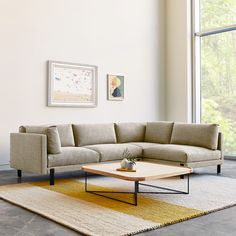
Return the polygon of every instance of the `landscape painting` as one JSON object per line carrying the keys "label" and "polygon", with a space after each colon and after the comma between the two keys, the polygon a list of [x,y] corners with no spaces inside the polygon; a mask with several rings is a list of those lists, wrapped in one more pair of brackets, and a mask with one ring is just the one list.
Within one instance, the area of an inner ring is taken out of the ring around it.
{"label": "landscape painting", "polygon": [[79,64],[58,62],[49,61],[48,90],[48,106],[67,106],[88,107],[92,107],[96,106],[97,102],[97,67],[95,66]]}

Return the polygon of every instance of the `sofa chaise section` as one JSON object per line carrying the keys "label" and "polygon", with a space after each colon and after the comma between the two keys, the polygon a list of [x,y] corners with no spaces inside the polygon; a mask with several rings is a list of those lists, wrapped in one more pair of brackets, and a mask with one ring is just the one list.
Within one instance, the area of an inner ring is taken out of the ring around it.
{"label": "sofa chaise section", "polygon": [[217,165],[217,173],[220,173],[223,160],[223,152],[222,148],[223,144],[222,135],[218,130],[218,125],[212,124],[192,124],[174,123],[169,143],[164,144],[146,148],[144,148],[143,153],[145,159],[151,161],[158,161],[159,163],[170,164],[192,167],[194,168],[199,167],[213,165]]}
{"label": "sofa chaise section", "polygon": [[165,145],[159,145],[145,149],[144,148],[144,152],[143,156],[147,158],[150,158],[158,160],[177,162],[185,164],[187,164],[195,162],[201,162],[215,160],[220,160],[221,158],[221,152],[218,150],[210,150],[205,148],[193,146],[183,145],[167,144]]}

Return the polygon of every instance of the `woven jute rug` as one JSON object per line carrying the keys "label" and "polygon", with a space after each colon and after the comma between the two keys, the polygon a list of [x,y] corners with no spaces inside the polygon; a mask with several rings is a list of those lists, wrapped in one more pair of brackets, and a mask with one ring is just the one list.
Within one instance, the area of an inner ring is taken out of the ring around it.
{"label": "woven jute rug", "polygon": [[[170,195],[165,194],[155,195],[140,194],[138,200],[138,206],[134,206],[84,192],[84,184],[83,179],[64,179],[56,180],[55,186],[49,186],[47,182],[28,183],[0,186],[0,198],[41,215],[81,233],[88,235],[107,236],[130,235],[154,229],[203,215],[235,205],[236,205],[236,180],[224,177],[204,175],[191,175],[190,182],[190,195],[182,195],[178,194]],[[95,190],[112,190],[129,191],[133,190],[133,183],[106,177],[94,177],[89,177],[89,188]],[[178,178],[172,178],[163,180],[147,182],[148,183],[166,187],[184,190],[186,180],[182,180]],[[117,194],[116,197],[125,200],[133,200],[129,196],[122,194]],[[148,189],[145,187],[139,187],[146,191],[154,189]]]}

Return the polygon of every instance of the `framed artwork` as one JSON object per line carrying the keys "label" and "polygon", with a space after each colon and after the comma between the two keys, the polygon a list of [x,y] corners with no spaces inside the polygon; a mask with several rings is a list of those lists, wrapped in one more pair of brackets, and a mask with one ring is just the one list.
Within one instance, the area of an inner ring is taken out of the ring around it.
{"label": "framed artwork", "polygon": [[48,106],[71,107],[97,107],[97,66],[71,63],[62,62],[54,61],[48,61]]}
{"label": "framed artwork", "polygon": [[108,100],[119,101],[125,100],[124,99],[124,76],[118,75],[112,75],[108,74],[107,77],[108,89],[107,94],[108,92]]}

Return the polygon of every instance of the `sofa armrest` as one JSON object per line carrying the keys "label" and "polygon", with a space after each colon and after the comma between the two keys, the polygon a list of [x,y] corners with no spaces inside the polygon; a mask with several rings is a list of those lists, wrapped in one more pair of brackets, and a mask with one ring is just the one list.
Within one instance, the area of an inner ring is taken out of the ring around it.
{"label": "sofa armrest", "polygon": [[46,174],[47,172],[47,139],[46,135],[41,134],[25,133],[11,133],[10,136],[10,166],[13,168],[38,174]]}
{"label": "sofa armrest", "polygon": [[218,137],[218,141],[217,150],[220,150],[221,152],[221,159],[224,159],[223,144],[223,134],[220,132],[219,131]]}

